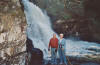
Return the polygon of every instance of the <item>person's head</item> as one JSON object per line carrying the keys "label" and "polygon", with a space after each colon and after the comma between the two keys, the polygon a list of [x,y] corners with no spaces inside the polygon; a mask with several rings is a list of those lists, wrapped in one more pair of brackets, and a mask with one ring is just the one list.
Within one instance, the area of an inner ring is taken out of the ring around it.
{"label": "person's head", "polygon": [[56,38],[56,34],[54,32],[53,37],[54,38]]}
{"label": "person's head", "polygon": [[60,36],[60,38],[63,38],[64,36],[65,35],[61,33]]}

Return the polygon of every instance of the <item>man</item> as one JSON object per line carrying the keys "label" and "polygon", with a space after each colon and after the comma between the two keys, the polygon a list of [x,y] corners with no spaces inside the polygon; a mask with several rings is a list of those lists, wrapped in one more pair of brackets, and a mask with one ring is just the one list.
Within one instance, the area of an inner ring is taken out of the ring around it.
{"label": "man", "polygon": [[61,34],[60,33],[59,45],[58,51],[60,59],[60,64],[64,64],[63,63],[67,65],[67,60],[65,54],[65,48],[66,40],[62,37],[65,35]]}
{"label": "man", "polygon": [[54,32],[53,36],[54,37],[50,39],[48,51],[50,51],[50,46],[51,48],[51,56],[52,64],[57,64],[57,57],[56,59],[57,54],[58,44],[58,39],[56,38],[56,34]]}

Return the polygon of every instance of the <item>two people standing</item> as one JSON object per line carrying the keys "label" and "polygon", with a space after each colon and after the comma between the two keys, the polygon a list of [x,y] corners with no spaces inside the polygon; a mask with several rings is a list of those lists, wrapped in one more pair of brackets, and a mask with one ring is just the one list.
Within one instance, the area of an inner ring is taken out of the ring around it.
{"label": "two people standing", "polygon": [[52,64],[57,64],[57,52],[58,50],[60,60],[60,64],[64,64],[62,63],[67,64],[67,60],[65,54],[65,46],[66,42],[64,38],[63,39],[64,35],[62,34],[60,34],[60,39],[58,41],[58,37],[57,39],[56,34],[53,34],[53,38],[50,39],[48,51],[50,51],[50,46],[51,48],[51,58]]}

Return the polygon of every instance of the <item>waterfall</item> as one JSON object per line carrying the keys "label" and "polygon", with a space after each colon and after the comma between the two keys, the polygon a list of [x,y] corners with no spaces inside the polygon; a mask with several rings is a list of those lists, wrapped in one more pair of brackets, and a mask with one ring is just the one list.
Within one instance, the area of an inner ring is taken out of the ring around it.
{"label": "waterfall", "polygon": [[[24,5],[24,10],[26,17],[28,26],[27,29],[27,35],[33,42],[34,47],[37,48],[41,49],[43,51],[44,57],[45,58],[48,56],[47,51],[49,41],[52,36],[53,33],[55,33],[52,29],[50,21],[50,19],[47,15],[47,14],[42,11],[39,7],[32,3],[27,0],[24,0],[22,1]],[[75,41],[68,39],[66,39],[66,51],[67,55],[77,56],[78,55],[83,55],[91,53],[96,53],[88,50],[86,49],[88,48],[92,48],[90,47],[100,48],[100,45],[95,43],[92,43],[84,41]]]}
{"label": "waterfall", "polygon": [[46,55],[47,51],[49,40],[52,36],[53,32],[54,33],[51,27],[50,19],[49,18],[45,12],[43,14],[43,11],[37,6],[27,0],[23,0],[24,7],[27,21],[28,26],[27,29],[27,35],[33,42],[34,47],[41,49],[45,55],[44,54],[45,58],[47,54]]}

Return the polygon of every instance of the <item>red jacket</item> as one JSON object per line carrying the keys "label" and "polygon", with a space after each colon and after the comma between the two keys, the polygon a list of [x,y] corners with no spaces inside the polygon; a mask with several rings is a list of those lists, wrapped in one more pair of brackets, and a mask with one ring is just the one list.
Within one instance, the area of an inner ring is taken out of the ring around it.
{"label": "red jacket", "polygon": [[50,47],[53,48],[58,48],[58,39],[56,38],[51,38],[49,44],[49,49]]}

